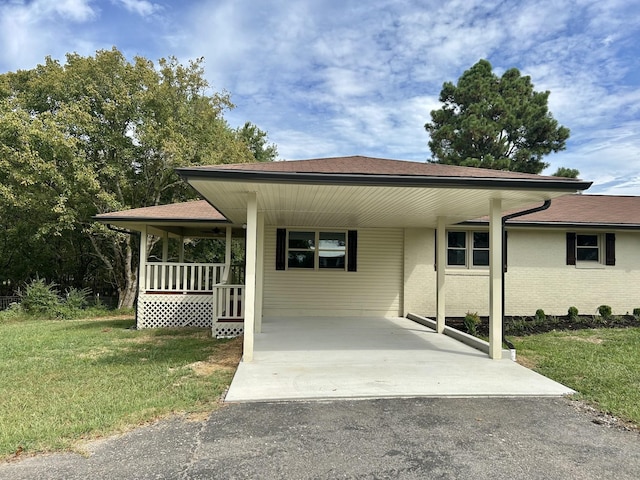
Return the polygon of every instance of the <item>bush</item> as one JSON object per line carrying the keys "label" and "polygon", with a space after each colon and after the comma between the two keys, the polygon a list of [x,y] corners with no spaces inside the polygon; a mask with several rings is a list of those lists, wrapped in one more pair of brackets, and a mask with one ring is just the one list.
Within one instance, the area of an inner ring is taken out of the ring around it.
{"label": "bush", "polygon": [[610,306],[606,305],[600,305],[597,309],[598,312],[604,321],[610,319],[612,314],[612,310]]}
{"label": "bush", "polygon": [[91,294],[91,290],[88,288],[79,289],[73,288],[69,288],[66,293],[66,298],[65,305],[73,310],[78,310],[86,308],[88,304],[88,299]]}
{"label": "bush", "polygon": [[578,318],[579,313],[578,309],[574,306],[570,306],[568,310],[568,318],[573,321],[576,321]]}
{"label": "bush", "polygon": [[508,320],[505,325],[505,333],[513,335],[525,335],[530,331],[531,327],[530,323],[525,318],[521,317],[513,318]]}
{"label": "bush", "polygon": [[639,319],[640,317],[640,308],[634,308],[633,311],[633,316],[637,319]]}
{"label": "bush", "polygon": [[542,321],[546,320],[546,315],[543,309],[537,309],[535,313],[535,320],[538,321]]}
{"label": "bush", "polygon": [[468,312],[467,313],[464,318],[464,324],[467,331],[471,335],[476,335],[478,325],[482,322],[477,312],[474,313]]}
{"label": "bush", "polygon": [[20,306],[23,311],[29,314],[55,316],[55,315],[61,304],[58,292],[54,283],[47,284],[44,279],[38,278],[25,285],[24,290],[17,291],[20,298]]}
{"label": "bush", "polygon": [[19,320],[23,320],[26,316],[19,303],[13,303],[8,307],[10,308],[0,311],[0,323]]}

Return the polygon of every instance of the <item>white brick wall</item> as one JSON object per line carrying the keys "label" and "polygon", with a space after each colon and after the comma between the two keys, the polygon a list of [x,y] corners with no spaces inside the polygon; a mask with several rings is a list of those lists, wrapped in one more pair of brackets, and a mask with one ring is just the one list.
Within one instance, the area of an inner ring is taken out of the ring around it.
{"label": "white brick wall", "polygon": [[509,232],[509,247],[508,270],[506,276],[506,315],[533,315],[538,308],[542,308],[546,314],[565,315],[570,306],[576,306],[581,314],[595,314],[598,306],[604,304],[611,305],[614,314],[632,313],[633,308],[640,307],[639,287],[640,283],[640,233],[628,231],[616,231],[616,266],[595,265],[588,269],[583,265],[566,265],[566,230],[560,229],[556,230],[548,229],[544,231],[526,230],[513,230]]}
{"label": "white brick wall", "polygon": [[435,237],[435,230],[424,228],[406,228],[404,233],[404,315],[411,313],[425,314],[429,312],[435,312],[436,280],[436,273],[434,267]]}
{"label": "white brick wall", "polygon": [[[539,307],[551,315],[566,315],[569,306],[576,306],[581,314],[595,314],[598,306],[604,304],[611,305],[614,314],[625,314],[640,306],[640,232],[616,231],[616,266],[594,265],[589,268],[582,265],[566,265],[566,229],[509,229],[508,246],[508,270],[505,276],[506,301],[505,315],[532,316]],[[436,314],[436,275],[434,270],[435,236],[433,229],[405,229],[404,266],[404,313],[412,312],[432,316]],[[458,269],[448,268],[446,276],[446,316],[464,316],[467,311],[477,312],[484,316],[488,315],[489,292],[488,269]],[[586,230],[585,233],[601,233]]]}

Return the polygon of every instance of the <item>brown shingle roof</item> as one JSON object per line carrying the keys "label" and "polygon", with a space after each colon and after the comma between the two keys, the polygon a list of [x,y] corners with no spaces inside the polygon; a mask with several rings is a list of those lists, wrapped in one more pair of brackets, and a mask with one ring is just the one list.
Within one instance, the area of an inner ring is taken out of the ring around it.
{"label": "brown shingle roof", "polygon": [[189,170],[213,171],[218,170],[236,170],[240,171],[318,174],[418,176],[431,177],[491,178],[536,179],[553,179],[558,177],[546,177],[538,175],[506,171],[409,161],[384,159],[361,156],[349,156],[347,157],[339,157],[283,161],[260,163],[248,163],[204,166],[190,168]]}
{"label": "brown shingle roof", "polygon": [[[594,226],[599,225],[640,226],[640,196],[621,196],[577,194],[563,196],[552,200],[551,205],[548,209],[508,220],[507,224],[515,225],[520,224],[576,225]],[[489,221],[485,216],[477,221]],[[519,211],[527,210],[523,208]]]}
{"label": "brown shingle roof", "polygon": [[223,221],[227,219],[221,214],[205,200],[194,201],[147,207],[138,208],[127,210],[96,215],[95,218],[102,221],[107,220],[166,220],[189,221]]}

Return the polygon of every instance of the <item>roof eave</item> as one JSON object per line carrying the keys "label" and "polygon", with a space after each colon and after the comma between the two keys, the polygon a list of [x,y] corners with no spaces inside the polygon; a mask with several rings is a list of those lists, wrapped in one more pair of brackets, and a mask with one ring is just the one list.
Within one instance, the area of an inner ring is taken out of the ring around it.
{"label": "roof eave", "polygon": [[536,179],[525,178],[475,177],[457,177],[402,175],[353,174],[321,173],[277,172],[211,169],[207,170],[188,168],[181,168],[176,170],[180,177],[187,181],[197,179],[213,179],[221,181],[238,181],[254,183],[285,183],[325,185],[424,187],[442,188],[455,187],[533,189],[542,189],[566,191],[582,191],[588,189],[593,183],[579,180],[560,180],[544,178]]}
{"label": "roof eave", "polygon": [[115,217],[111,216],[107,217],[103,217],[99,214],[92,217],[92,220],[107,224],[116,222],[120,223],[124,222],[135,223],[162,224],[163,223],[194,223],[199,224],[214,223],[231,224],[227,219],[199,219],[177,218],[140,217],[130,217],[126,216],[122,217]]}
{"label": "roof eave", "polygon": [[[569,228],[580,229],[605,229],[628,230],[640,230],[640,224],[626,224],[599,222],[520,222],[506,221],[506,227],[540,228],[560,228],[565,229]],[[485,220],[470,220],[466,221],[460,222],[456,225],[488,225],[489,222]]]}

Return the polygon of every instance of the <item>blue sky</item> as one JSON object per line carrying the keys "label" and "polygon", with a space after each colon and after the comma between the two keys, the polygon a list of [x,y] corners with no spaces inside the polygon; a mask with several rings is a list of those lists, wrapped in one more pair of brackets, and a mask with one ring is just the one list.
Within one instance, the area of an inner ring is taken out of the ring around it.
{"label": "blue sky", "polygon": [[184,1],[146,0],[0,0],[0,72],[33,68],[48,55],[63,60],[67,51],[92,56],[96,50],[117,47],[129,58],[138,55],[154,60],[174,55],[183,63],[198,57],[205,57],[205,74],[214,91],[228,90],[237,108],[226,115],[233,127],[249,120],[268,132],[284,160],[360,154],[379,157],[423,161],[430,157],[424,124],[430,120],[430,110],[439,107],[438,96],[444,81],[454,81],[481,58],[489,59],[498,75],[513,66],[532,78],[536,90],[551,90],[550,109],[556,119],[572,130],[566,151],[546,157],[551,165],[544,173],[551,174],[559,165],[579,169],[582,178],[596,181],[589,193],[640,194],[640,2],[633,0],[542,0],[520,1],[462,0],[457,1],[363,0],[188,0]]}

